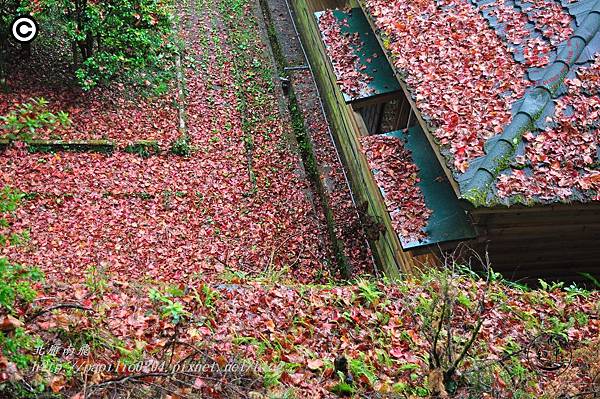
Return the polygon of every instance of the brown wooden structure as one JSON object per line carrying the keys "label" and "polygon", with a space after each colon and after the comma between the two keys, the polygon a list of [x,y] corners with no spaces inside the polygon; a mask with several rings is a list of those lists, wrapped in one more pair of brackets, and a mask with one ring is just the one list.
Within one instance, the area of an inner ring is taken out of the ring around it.
{"label": "brown wooden structure", "polygon": [[[354,104],[346,100],[340,91],[320,33],[315,13],[330,9],[358,8],[362,5],[356,0],[289,0],[294,12],[294,17],[321,94],[338,147],[348,170],[353,191],[359,203],[364,203],[368,220],[380,222],[384,229],[379,238],[371,243],[376,260],[391,277],[425,264],[438,264],[445,251],[453,251],[459,242],[464,242],[481,253],[488,252],[494,269],[504,274],[506,278],[534,283],[539,279],[590,282],[583,274],[588,273],[597,277],[600,273],[600,209],[599,203],[517,206],[477,206],[463,198],[459,185],[446,165],[445,160],[402,79],[394,74],[400,88],[397,92],[374,97]],[[404,248],[394,230],[382,196],[370,170],[359,140],[362,136],[403,129],[412,126],[420,126],[429,144],[427,149],[438,162],[457,200],[463,207],[475,234],[462,240],[440,241],[413,248]],[[376,35],[383,49],[381,38]],[[370,20],[372,31],[374,26]]]}

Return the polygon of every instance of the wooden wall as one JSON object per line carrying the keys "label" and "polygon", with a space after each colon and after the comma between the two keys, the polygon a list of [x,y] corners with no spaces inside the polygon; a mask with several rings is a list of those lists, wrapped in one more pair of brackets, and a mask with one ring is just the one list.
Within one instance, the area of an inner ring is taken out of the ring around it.
{"label": "wooden wall", "polygon": [[361,149],[359,141],[360,136],[368,134],[361,116],[345,103],[336,81],[335,75],[326,55],[314,15],[314,12],[330,8],[344,8],[345,2],[316,0],[291,0],[297,25],[317,82],[340,153],[347,168],[353,191],[358,203],[368,203],[368,215],[385,226],[385,231],[378,240],[370,242],[376,261],[389,277],[396,278],[403,272],[409,272],[415,268],[431,262],[435,262],[435,257],[431,255],[415,256],[402,250],[398,237],[393,231],[390,218],[385,206],[384,201],[371,173],[366,159]]}
{"label": "wooden wall", "polygon": [[473,212],[474,219],[479,235],[478,250],[482,252],[488,249],[493,268],[511,280],[520,280],[535,284],[539,278],[549,281],[559,281],[585,283],[590,281],[579,273],[590,273],[600,279],[600,204],[588,205],[562,205],[532,208],[510,208],[491,210],[477,210]]}

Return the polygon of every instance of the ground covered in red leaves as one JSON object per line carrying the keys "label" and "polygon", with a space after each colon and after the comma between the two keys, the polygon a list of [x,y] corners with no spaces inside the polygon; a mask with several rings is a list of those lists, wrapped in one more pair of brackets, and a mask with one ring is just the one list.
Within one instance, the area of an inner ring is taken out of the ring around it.
{"label": "ground covered in red leaves", "polygon": [[[62,279],[68,276],[81,276],[87,268],[101,266],[109,272],[124,273],[132,278],[150,277],[173,281],[195,273],[212,273],[226,267],[257,273],[269,268],[289,268],[299,279],[311,279],[318,274],[327,274],[329,249],[325,228],[316,217],[298,155],[291,148],[288,126],[280,115],[273,83],[269,75],[260,75],[258,71],[271,70],[261,37],[254,32],[245,44],[240,42],[241,34],[258,26],[253,18],[238,26],[239,35],[225,26],[231,22],[216,8],[191,4],[182,11],[182,25],[187,46],[187,57],[193,59],[185,69],[187,135],[191,138],[193,152],[189,159],[165,153],[147,159],[121,152],[112,155],[73,153],[61,153],[54,155],[30,154],[17,146],[4,153],[0,159],[0,184],[15,187],[29,194],[14,218],[14,229],[28,229],[32,238],[26,246],[1,250],[12,260],[42,267],[49,277]],[[27,97],[44,94],[54,108],[71,112],[74,133],[62,132],[66,137],[95,138],[99,135],[118,140],[155,139],[166,144],[178,135],[176,108],[156,106],[174,99],[170,94],[153,101],[138,97],[130,103],[122,99],[122,90],[85,94],[73,91],[58,94],[49,86],[35,86],[23,76],[16,74],[11,79],[11,94],[2,97],[2,109],[6,110]],[[261,67],[250,67],[235,53],[243,45],[251,62]]]}
{"label": "ground covered in red leaves", "polygon": [[[334,360],[343,355],[348,361],[356,394],[392,394],[410,397],[448,397],[436,381],[436,368],[429,363],[435,330],[431,323],[441,313],[435,304],[448,281],[433,274],[422,279],[395,284],[372,283],[363,279],[350,286],[312,286],[252,281],[230,275],[220,282],[191,279],[189,285],[156,287],[173,303],[181,304],[181,319],[176,323],[168,316],[154,294],[113,276],[101,292],[80,284],[53,287],[60,298],[68,299],[94,310],[85,314],[77,310],[41,317],[31,329],[45,331],[73,331],[104,327],[118,339],[121,354],[99,348],[87,356],[68,355],[68,360],[79,365],[122,365],[120,371],[100,368],[89,369],[90,393],[126,390],[131,394],[146,384],[173,390],[183,397],[196,398],[200,393],[212,397],[266,398],[270,397],[331,398],[339,380],[334,371]],[[574,290],[522,291],[496,283],[477,282],[465,277],[453,276],[449,281],[452,312],[448,322],[457,346],[452,352],[456,357],[480,320],[481,329],[459,373],[461,381],[451,397],[464,398],[495,391],[501,397],[552,398],[586,392],[599,371],[593,343],[600,334],[598,295]],[[217,369],[231,363],[253,365],[247,373],[189,372],[174,382],[165,375],[141,378],[146,373],[200,365],[215,364]],[[538,362],[549,361],[537,351],[536,341],[553,331],[561,336],[560,341],[569,355],[561,354],[551,360],[560,367],[554,372],[542,372]],[[119,383],[114,386],[100,384],[114,374],[132,377],[136,384]],[[124,366],[137,356],[144,361],[128,372]],[[52,344],[67,346],[68,342],[55,339]],[[439,338],[442,343],[448,338],[444,329]],[[38,306],[51,304],[52,300],[42,299]],[[236,394],[226,395],[233,387],[239,390]]]}
{"label": "ground covered in red leaves", "polygon": [[[31,239],[22,246],[2,247],[1,256],[43,269],[47,278],[33,304],[19,310],[29,332],[41,335],[42,343],[29,355],[45,368],[50,350],[58,361],[78,367],[73,371],[37,369],[10,373],[31,383],[45,376],[53,393],[74,398],[94,397],[247,398],[333,398],[343,388],[335,368],[336,358],[348,361],[348,370],[341,377],[355,394],[364,397],[387,394],[405,397],[445,397],[451,387],[453,397],[493,397],[552,398],[578,395],[597,384],[599,320],[598,295],[573,287],[531,291],[433,271],[416,280],[394,283],[359,279],[351,285],[298,283],[321,281],[329,274],[331,250],[325,227],[311,200],[298,155],[291,150],[286,119],[280,117],[278,99],[252,1],[234,10],[229,2],[187,1],[180,10],[190,64],[186,66],[186,130],[194,150],[189,158],[164,153],[146,158],[118,151],[114,155],[73,153],[31,154],[17,144],[0,156],[0,185],[10,185],[27,193],[15,215],[6,215],[14,231],[28,230]],[[373,159],[384,157],[388,176],[414,203],[401,209],[426,213],[417,189],[414,165],[398,142],[383,144],[378,136],[365,144]],[[119,141],[154,138],[165,144],[179,135],[175,106],[169,110],[168,128],[146,126],[131,134],[114,130],[109,137]],[[571,357],[553,372],[540,371],[536,337],[553,337]],[[440,385],[440,375],[449,365],[431,361],[445,347],[452,359],[459,355],[478,324],[480,329],[451,386]],[[334,214],[356,220],[349,193],[332,197]],[[121,123],[121,118],[102,111],[111,107],[98,96],[99,106],[83,110],[95,121]],[[307,119],[317,146],[327,140],[326,128],[319,117]],[[134,106],[137,117],[151,121],[157,116],[152,99]],[[346,248],[348,257],[368,265],[368,252],[355,245]],[[56,109],[69,103],[40,86]],[[318,155],[334,164],[335,152],[330,143]],[[344,184],[341,168],[328,174],[336,185]],[[222,371],[226,365],[252,365],[244,371]],[[0,378],[4,379],[8,369],[5,358],[0,356]],[[88,120],[74,112],[74,123],[84,127]],[[17,104],[13,97],[2,105],[4,112]],[[187,363],[200,372],[181,371]],[[301,110],[308,116],[316,109],[308,107]],[[337,231],[344,238],[353,231]],[[89,130],[82,138],[96,137]],[[120,95],[118,89],[106,95]]]}
{"label": "ground covered in red leaves", "polygon": [[36,47],[27,63],[22,61],[17,57],[9,59],[7,82],[7,92],[2,94],[0,104],[0,114],[3,115],[34,98],[42,97],[49,101],[50,111],[63,111],[69,113],[73,123],[69,128],[54,131],[51,136],[39,131],[35,138],[53,138],[85,140],[109,139],[122,146],[138,140],[155,140],[166,148],[170,142],[178,137],[177,111],[174,105],[177,97],[175,90],[170,90],[164,95],[141,98],[133,93],[130,86],[120,83],[85,93],[75,85],[67,75],[68,68],[64,66],[64,61],[45,49]]}

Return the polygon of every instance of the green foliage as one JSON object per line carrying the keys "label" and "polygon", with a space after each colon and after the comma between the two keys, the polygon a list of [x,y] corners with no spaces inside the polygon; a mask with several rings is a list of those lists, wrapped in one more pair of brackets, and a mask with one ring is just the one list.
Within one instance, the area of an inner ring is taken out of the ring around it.
{"label": "green foliage", "polygon": [[39,269],[35,268],[29,268],[19,265],[10,263],[6,258],[0,258],[0,311],[11,313],[15,311],[15,306],[20,303],[29,303],[34,300],[37,294],[33,288],[32,283],[43,281],[43,275]]}
{"label": "green foliage", "polygon": [[22,369],[28,367],[31,361],[31,355],[24,352],[33,350],[39,343],[39,339],[33,337],[27,333],[25,329],[20,327],[9,333],[0,332],[0,348],[2,348],[2,355],[6,356],[7,359],[15,364],[18,368]]}
{"label": "green foliage", "polygon": [[219,293],[211,288],[211,287],[205,284],[202,287],[202,293],[204,297],[204,299],[203,304],[208,308],[214,308],[215,304],[219,297]]}
{"label": "green foliage", "polygon": [[10,223],[6,218],[7,214],[13,213],[16,209],[21,200],[25,197],[25,194],[19,191],[6,186],[0,190],[0,246],[11,245],[17,245],[28,240],[29,240],[29,231],[13,232],[9,232]]}
{"label": "green foliage", "polygon": [[[43,275],[38,268],[30,268],[11,263],[5,258],[0,258],[0,311],[12,313],[16,304],[19,302],[29,303],[35,298],[36,292],[32,287],[32,283],[43,281]],[[0,192],[0,229],[7,229],[10,225],[6,218],[6,215],[15,211],[24,195],[19,191],[6,186]],[[17,245],[29,237],[28,233],[11,233],[8,237],[0,231],[0,243],[4,244]]]}
{"label": "green foliage", "polygon": [[263,367],[263,383],[264,387],[268,389],[277,386],[281,383],[280,380],[282,374],[282,370],[278,367],[273,369],[269,367],[265,364]]}
{"label": "green foliage", "polygon": [[12,140],[22,140],[31,139],[38,129],[46,129],[51,131],[61,127],[65,127],[69,126],[71,122],[67,113],[60,111],[56,114],[48,111],[48,101],[43,98],[35,98],[21,105],[16,109],[4,116],[0,116],[1,130],[0,136],[8,138]]}
{"label": "green foliage", "polygon": [[564,285],[564,282],[556,282],[548,283],[545,281],[541,279],[539,279],[540,288],[545,291],[550,292],[561,289]]}
{"label": "green foliage", "polygon": [[108,278],[104,269],[104,267],[95,265],[87,268],[85,272],[85,285],[89,288],[91,292],[102,294],[108,287]]}
{"label": "green foliage", "polygon": [[571,300],[579,296],[585,298],[589,297],[591,294],[591,292],[579,287],[574,283],[569,286],[565,288],[564,289],[564,290],[567,294],[567,299]]}
{"label": "green foliage", "polygon": [[143,158],[148,158],[153,155],[157,155],[160,154],[160,147],[157,141],[151,140],[143,140],[126,146],[123,150],[124,152],[137,155]]}
{"label": "green foliage", "polygon": [[372,386],[377,380],[374,367],[371,365],[366,363],[364,353],[359,358],[351,359],[348,363],[350,373],[357,378],[363,377],[367,379]]}
{"label": "green foliage", "polygon": [[[13,21],[15,15],[20,15],[26,13],[28,10],[29,1],[19,0],[4,0],[0,2],[0,32],[8,32],[9,28],[9,24]],[[0,52],[2,51],[4,43],[0,42]],[[4,38],[1,34],[0,38]],[[0,57],[0,62],[3,61]]]}
{"label": "green foliage", "polygon": [[356,389],[351,385],[343,381],[341,381],[335,385],[331,388],[331,392],[339,396],[343,397],[352,396],[356,391]]}
{"label": "green foliage", "polygon": [[175,296],[170,293],[164,293],[154,289],[149,290],[149,297],[154,303],[158,304],[160,312],[162,317],[170,318],[173,322],[177,324],[185,317],[191,315],[184,308],[182,304],[173,300]]}
{"label": "green foliage", "polygon": [[[0,257],[0,316],[7,315],[18,316],[17,309],[31,303],[38,296],[33,284],[43,281],[43,275],[39,269],[11,263],[8,259]],[[19,368],[23,368],[29,365],[31,358],[25,351],[32,350],[39,340],[29,335],[22,325],[22,321],[12,321],[14,330],[0,332],[0,347],[4,356]],[[15,211],[24,195],[18,191],[5,187],[0,192],[0,228],[6,228],[10,226],[5,218],[7,213],[11,213]],[[12,245],[17,245],[21,241],[22,235],[18,239],[10,240]]]}
{"label": "green foliage", "polygon": [[375,282],[363,279],[362,279],[357,282],[359,292],[359,296],[363,302],[367,305],[375,307],[379,304],[380,300],[383,296],[383,293],[377,288],[377,284]]}
{"label": "green foliage", "polygon": [[170,150],[172,154],[181,156],[185,157],[189,157],[192,153],[192,149],[189,137],[186,135],[182,135],[172,142]]}
{"label": "green foliage", "polygon": [[36,14],[41,23],[48,21],[55,30],[54,34],[62,34],[70,46],[77,69],[76,76],[81,86],[86,90],[107,82],[118,76],[134,78],[145,84],[150,84],[149,80],[161,75],[177,49],[174,38],[173,27],[175,23],[174,2],[170,0],[125,0],[103,1],[59,0],[38,0],[40,12]]}

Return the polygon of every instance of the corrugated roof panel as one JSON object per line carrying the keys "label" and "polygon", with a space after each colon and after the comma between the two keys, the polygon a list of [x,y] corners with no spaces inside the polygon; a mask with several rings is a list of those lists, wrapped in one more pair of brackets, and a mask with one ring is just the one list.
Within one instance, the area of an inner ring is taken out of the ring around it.
{"label": "corrugated roof panel", "polygon": [[[410,155],[410,159],[403,160],[414,164],[418,170],[416,178],[416,186],[422,194],[427,211],[422,230],[423,234],[417,239],[412,235],[402,233],[407,230],[399,226],[396,232],[399,237],[403,249],[408,250],[455,241],[461,241],[476,238],[475,230],[471,224],[464,206],[457,198],[440,165],[423,131],[418,125],[405,131],[393,131],[379,136],[398,138]],[[388,196],[386,188],[380,185],[380,189],[384,198]],[[376,175],[381,172],[376,169],[372,171]],[[394,209],[387,209],[392,213],[398,211]],[[398,202],[397,206],[401,208],[403,204]]]}
{"label": "corrugated roof panel", "polygon": [[[346,103],[354,103],[379,96],[396,92],[402,90],[369,24],[360,8],[355,8],[348,11],[332,10],[314,13],[318,21],[328,16],[333,17],[328,19],[327,25],[319,24],[322,29],[321,33],[331,62],[338,77],[338,81]],[[349,47],[332,48],[339,45],[339,43],[329,43],[327,35],[332,27],[328,26],[333,22],[337,23],[337,28],[343,37],[340,39],[348,41]],[[349,73],[342,68],[336,67],[341,64],[348,64],[348,54],[340,54],[338,50],[344,50],[351,51],[354,62],[354,73]],[[352,86],[357,87],[359,92],[352,92]],[[347,79],[354,80],[345,85],[343,81]]]}

